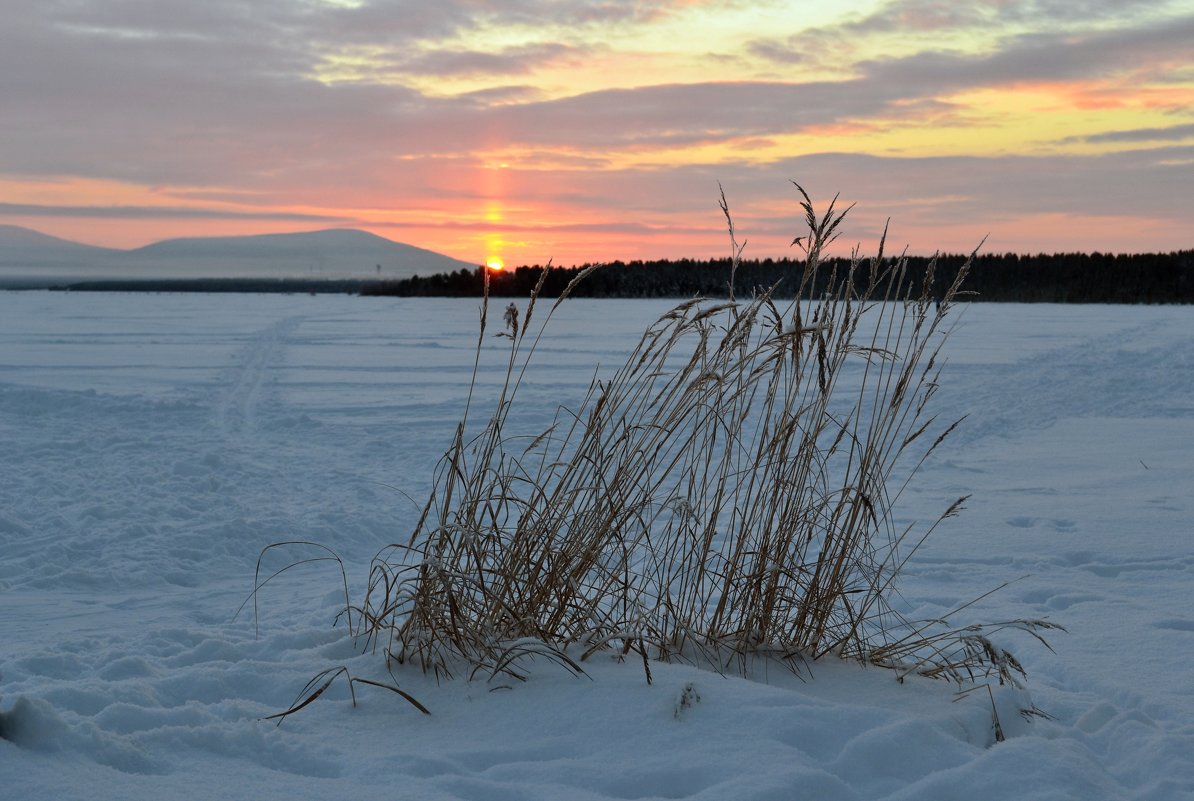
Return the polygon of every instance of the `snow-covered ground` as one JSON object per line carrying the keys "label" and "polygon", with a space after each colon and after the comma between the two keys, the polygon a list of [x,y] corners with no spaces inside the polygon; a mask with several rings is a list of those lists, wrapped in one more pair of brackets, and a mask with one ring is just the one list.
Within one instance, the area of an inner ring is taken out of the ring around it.
{"label": "snow-covered ground", "polygon": [[[1030,696],[996,692],[1008,741],[994,745],[986,691],[957,699],[950,685],[825,661],[804,681],[778,668],[752,682],[677,665],[656,665],[648,687],[640,665],[597,659],[580,679],[544,663],[525,684],[433,680],[413,670],[398,673],[401,686],[433,711],[429,718],[384,689],[359,686],[355,709],[342,682],[279,727],[260,718],[286,708],[315,672],[342,665],[364,678],[387,679],[380,657],[359,654],[333,619],[343,595],[335,565],[320,562],[271,582],[261,596],[259,638],[251,614],[233,615],[251,587],[258,552],[271,542],[298,538],[326,544],[343,558],[356,591],[377,548],[409,535],[435,463],[459,417],[476,339],[477,302],[333,297],[0,293],[0,727],[0,797],[7,799],[333,798],[446,799],[1158,799],[1194,799],[1194,309],[978,305],[967,308],[950,345],[942,402],[969,419],[925,468],[900,508],[902,518],[930,520],[958,495],[973,494],[966,511],[938,531],[908,568],[902,588],[908,611],[921,618],[938,615],[1008,581],[1013,583],[961,613],[959,622],[1045,616],[1070,630],[1050,637],[1056,654],[1025,637],[1006,638],[1028,671]],[[545,422],[557,403],[578,399],[598,364],[614,367],[667,303],[573,300],[564,306],[525,395],[524,423]],[[1056,718],[1026,722],[1014,710],[1029,701]]]}

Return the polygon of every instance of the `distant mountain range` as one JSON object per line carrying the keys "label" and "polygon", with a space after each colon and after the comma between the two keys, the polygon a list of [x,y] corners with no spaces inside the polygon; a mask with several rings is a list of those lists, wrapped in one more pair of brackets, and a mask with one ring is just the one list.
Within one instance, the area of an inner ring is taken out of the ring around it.
{"label": "distant mountain range", "polygon": [[393,280],[475,268],[473,264],[355,229],[335,229],[301,233],[248,236],[173,239],[130,250],[95,247],[57,238],[18,226],[0,225],[0,286],[45,286],[75,281],[191,279],[200,278],[384,279]]}

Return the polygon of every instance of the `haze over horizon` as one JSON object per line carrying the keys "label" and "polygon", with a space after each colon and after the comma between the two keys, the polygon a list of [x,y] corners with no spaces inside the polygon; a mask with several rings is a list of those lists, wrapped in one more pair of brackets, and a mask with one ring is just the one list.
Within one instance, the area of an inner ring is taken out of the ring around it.
{"label": "haze over horizon", "polygon": [[1190,248],[1194,201],[1194,11],[1187,2],[992,0],[961,5],[929,0],[847,0],[830,9],[790,3],[684,0],[647,4],[627,0],[398,3],[390,0],[285,0],[267,5],[240,0],[77,0],[73,3],[0,0],[0,68],[5,76],[0,133],[0,221],[92,245],[130,249],[168,238],[357,228],[476,264],[497,257],[511,264],[726,255],[729,248],[717,203],[720,180],[750,257],[785,256],[799,223],[794,178],[823,206],[835,193],[855,207],[839,249],[871,248],[890,216],[890,245],[917,253],[970,250],[986,236],[985,252],[1162,251]]}

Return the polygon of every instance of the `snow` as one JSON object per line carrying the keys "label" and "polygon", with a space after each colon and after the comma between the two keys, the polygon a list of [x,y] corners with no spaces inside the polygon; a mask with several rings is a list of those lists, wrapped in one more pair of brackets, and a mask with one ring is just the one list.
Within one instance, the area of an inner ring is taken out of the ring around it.
{"label": "snow", "polygon": [[[646,684],[641,663],[598,657],[581,679],[543,662],[527,681],[436,681],[412,669],[396,674],[401,687],[432,710],[429,717],[387,690],[357,684],[355,708],[342,676],[312,705],[278,725],[261,719],[288,707],[310,677],[342,665],[354,676],[390,681],[378,656],[360,653],[334,618],[343,599],[339,569],[326,561],[284,574],[261,593],[258,637],[251,608],[233,617],[251,587],[258,553],[269,543],[297,538],[325,544],[343,558],[351,588],[359,591],[372,553],[410,533],[436,461],[460,415],[476,337],[476,301],[339,297],[0,293],[0,731],[0,786],[6,799],[338,798],[499,799],[1194,799],[1194,308],[971,305],[950,342],[942,398],[952,413],[971,415],[901,499],[900,519],[932,519],[958,495],[973,495],[964,512],[937,531],[907,568],[901,594],[908,613],[931,618],[1009,582],[957,616],[957,623],[1045,616],[1069,629],[1050,638],[1054,653],[1021,634],[1004,637],[1030,673],[1027,691],[995,687],[958,697],[950,685],[822,660],[801,677],[761,664],[752,681],[678,665],[653,664],[654,684]],[[579,398],[599,364],[612,370],[666,301],[575,301],[566,304],[530,378],[521,423],[545,422],[557,404]],[[1034,704],[1055,719],[1024,720],[1016,710]],[[1008,740],[994,743],[992,702]],[[482,375],[483,394],[497,379],[496,369]]]}

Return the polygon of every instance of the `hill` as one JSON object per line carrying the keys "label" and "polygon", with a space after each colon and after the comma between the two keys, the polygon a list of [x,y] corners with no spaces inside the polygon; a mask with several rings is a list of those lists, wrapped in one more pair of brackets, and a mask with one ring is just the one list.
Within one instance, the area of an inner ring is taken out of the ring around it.
{"label": "hill", "polygon": [[87,245],[44,234],[34,230],[18,226],[8,225],[0,225],[0,267],[25,262],[36,264],[47,264],[76,261],[80,259],[104,257],[121,251]]}
{"label": "hill", "polygon": [[322,280],[369,279],[401,280],[419,274],[434,274],[474,268],[472,264],[352,228],[286,234],[170,239],[132,250],[99,248],[53,237],[20,226],[0,226],[0,286],[43,286],[80,281],[133,280],[147,281],[209,279],[287,279]]}

